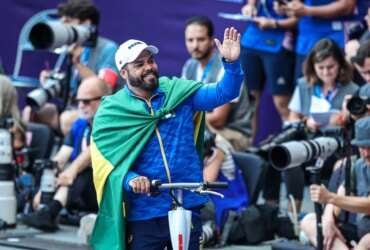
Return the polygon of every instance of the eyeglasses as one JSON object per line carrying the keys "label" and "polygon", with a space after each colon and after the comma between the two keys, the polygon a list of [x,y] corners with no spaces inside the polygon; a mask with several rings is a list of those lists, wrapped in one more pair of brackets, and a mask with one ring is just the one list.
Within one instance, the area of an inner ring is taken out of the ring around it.
{"label": "eyeglasses", "polygon": [[85,99],[76,99],[76,102],[80,103],[81,101],[84,105],[88,105],[93,101],[100,100],[102,97],[103,96],[99,96],[97,97]]}

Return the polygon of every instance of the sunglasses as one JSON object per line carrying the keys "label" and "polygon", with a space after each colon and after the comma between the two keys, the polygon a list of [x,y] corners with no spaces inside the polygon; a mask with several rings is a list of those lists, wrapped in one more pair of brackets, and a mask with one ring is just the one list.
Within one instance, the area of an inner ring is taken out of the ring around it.
{"label": "sunglasses", "polygon": [[93,101],[100,100],[102,97],[103,96],[99,96],[97,97],[85,99],[76,99],[76,102],[80,103],[81,101],[84,105],[88,105]]}

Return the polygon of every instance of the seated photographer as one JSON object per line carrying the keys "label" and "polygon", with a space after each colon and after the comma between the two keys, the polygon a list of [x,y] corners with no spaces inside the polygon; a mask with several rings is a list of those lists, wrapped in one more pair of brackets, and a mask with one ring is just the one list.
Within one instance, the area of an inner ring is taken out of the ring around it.
{"label": "seated photographer", "polygon": [[[117,87],[118,75],[114,62],[114,55],[117,48],[116,43],[104,37],[98,36],[98,27],[100,19],[100,14],[98,9],[94,6],[92,2],[88,0],[81,1],[77,0],[69,0],[68,2],[58,5],[58,13],[62,22],[67,25],[88,25],[97,29],[89,40],[81,44],[76,43],[70,46],[70,51],[72,62],[70,85],[70,96],[74,96],[76,92],[79,82],[84,79],[91,76],[98,76],[105,81],[113,89]],[[70,116],[66,115],[59,117],[59,108],[55,105],[47,102],[41,109],[33,114],[30,107],[26,107],[23,113],[25,119],[33,119],[34,121],[47,124],[55,130],[60,132],[60,127],[69,127],[70,122],[75,115],[71,113]],[[40,72],[40,83],[44,85],[48,78],[54,73],[50,70],[46,69]]]}
{"label": "seated photographer", "polygon": [[[84,79],[78,89],[77,95],[78,109],[83,118],[77,119],[73,124],[70,133],[65,139],[64,145],[60,149],[53,160],[57,162],[61,173],[58,175],[57,182],[58,187],[53,200],[48,204],[37,211],[23,216],[23,221],[26,225],[47,231],[53,231],[57,229],[56,220],[57,216],[63,207],[70,211],[73,210],[96,212],[98,208],[97,205],[95,190],[93,185],[92,176],[91,160],[89,146],[91,128],[92,120],[98,108],[101,98],[105,95],[110,94],[110,88],[99,78],[93,76]],[[34,199],[34,207],[37,208],[40,202],[40,190]]]}
{"label": "seated photographer", "polygon": [[202,212],[202,215],[207,212],[208,212],[207,216],[202,216],[202,220],[209,219],[209,214],[215,214],[215,218],[210,219],[215,220],[217,229],[221,232],[230,210],[236,211],[240,211],[248,205],[249,201],[249,197],[244,180],[240,171],[236,165],[232,156],[233,146],[225,139],[221,136],[206,130],[205,135],[205,153],[203,175],[204,181],[210,182],[219,181],[228,183],[228,188],[224,190],[222,189],[216,191],[225,195],[224,199],[213,195],[210,197],[214,205],[214,208],[207,204],[205,208]]}
{"label": "seated photographer", "polygon": [[[323,242],[325,249],[349,249],[349,243],[352,241],[357,241],[364,235],[370,232],[370,142],[370,117],[364,117],[355,122],[355,137],[352,141],[352,145],[358,146],[361,158],[357,160],[351,171],[351,186],[353,189],[349,196],[345,196],[345,189],[343,183],[336,193],[331,192],[324,186],[315,184],[310,186],[310,190],[311,200],[326,205],[323,213],[322,220],[324,242]],[[307,214],[304,218],[301,223],[302,230],[312,244],[317,245],[316,238],[316,218],[314,214]],[[356,214],[356,222],[353,224],[347,223],[341,220],[340,213],[342,209]]]}
{"label": "seated photographer", "polygon": [[[352,74],[351,67],[345,59],[341,50],[333,40],[327,39],[321,39],[315,45],[306,58],[303,69],[304,77],[299,79],[292,98],[289,104],[290,114],[288,119],[292,122],[304,120],[307,127],[315,131],[320,128],[328,125],[332,115],[338,114],[341,109],[343,100],[346,95],[355,93],[358,88],[351,80]],[[302,168],[293,168],[284,172],[288,186],[294,186],[294,190],[297,209],[299,212],[301,202],[303,197],[304,181],[304,172]]]}

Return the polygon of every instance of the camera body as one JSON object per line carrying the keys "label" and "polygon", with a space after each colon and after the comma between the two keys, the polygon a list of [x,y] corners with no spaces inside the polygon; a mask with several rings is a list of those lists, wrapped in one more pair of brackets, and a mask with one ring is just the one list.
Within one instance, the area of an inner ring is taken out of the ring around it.
{"label": "camera body", "polygon": [[282,132],[265,140],[259,147],[250,147],[248,148],[248,152],[256,154],[266,161],[269,160],[269,153],[270,149],[282,143],[293,140],[305,140],[309,138],[311,138],[312,135],[308,133],[308,132],[305,126],[304,122],[295,122],[293,123],[292,123],[287,126],[285,126]]}
{"label": "camera body", "polygon": [[359,116],[364,115],[367,111],[368,110],[367,105],[370,105],[370,98],[356,95],[349,100],[347,104],[347,108],[352,115],[355,115]]}
{"label": "camera body", "polygon": [[66,82],[66,74],[62,72],[52,72],[50,76],[46,79],[45,84],[40,88],[38,88],[32,91],[27,95],[26,99],[26,103],[36,110],[40,108],[49,100],[55,97],[61,96],[64,87],[67,83]]}
{"label": "camera body", "polygon": [[9,118],[0,118],[0,181],[5,180],[5,181],[12,180],[13,180],[14,176],[14,168],[12,163],[13,159],[13,158],[12,151],[13,153],[12,144],[12,138],[11,134],[9,130],[13,125],[13,119]]}
{"label": "camera body", "polygon": [[365,32],[368,29],[366,21],[361,21],[363,22],[356,23],[352,25],[349,26],[348,31],[348,38],[349,40],[356,39],[360,39],[361,37]]}

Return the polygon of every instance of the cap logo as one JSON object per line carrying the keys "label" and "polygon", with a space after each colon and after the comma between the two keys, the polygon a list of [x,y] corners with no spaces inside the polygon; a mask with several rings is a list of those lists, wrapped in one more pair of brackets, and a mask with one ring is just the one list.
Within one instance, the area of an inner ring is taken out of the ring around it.
{"label": "cap logo", "polygon": [[135,46],[143,43],[141,42],[136,42],[128,46],[128,49],[130,49]]}

